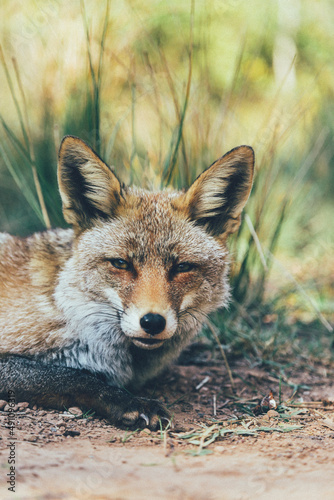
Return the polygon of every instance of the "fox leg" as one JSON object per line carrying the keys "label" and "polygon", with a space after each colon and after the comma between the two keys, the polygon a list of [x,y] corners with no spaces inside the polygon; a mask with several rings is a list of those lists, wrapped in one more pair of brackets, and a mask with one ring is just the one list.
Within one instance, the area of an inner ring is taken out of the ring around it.
{"label": "fox leg", "polygon": [[75,405],[85,409],[93,409],[99,415],[108,419],[112,424],[126,426],[148,427],[153,430],[159,428],[160,422],[168,420],[169,416],[167,411],[159,401],[136,397],[131,395],[123,389],[108,385],[92,374],[79,370],[57,365],[44,364],[36,360],[15,356],[0,357],[0,398],[6,399],[10,390],[15,396],[16,402],[24,400],[48,408],[62,409]]}

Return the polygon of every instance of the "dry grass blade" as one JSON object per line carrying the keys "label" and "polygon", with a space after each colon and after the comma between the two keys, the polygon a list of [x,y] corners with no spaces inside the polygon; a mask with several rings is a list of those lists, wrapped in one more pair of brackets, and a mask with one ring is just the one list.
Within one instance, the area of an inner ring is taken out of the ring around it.
{"label": "dry grass blade", "polygon": [[190,444],[197,446],[195,455],[201,455],[202,451],[216,441],[224,439],[231,436],[259,436],[259,433],[287,433],[303,429],[304,425],[300,420],[298,415],[291,415],[287,412],[265,421],[264,416],[254,417],[254,416],[238,418],[221,422],[217,422],[210,426],[202,425],[198,428],[186,433],[170,433],[174,437],[186,441]]}
{"label": "dry grass blade", "polygon": [[232,390],[233,392],[235,389],[235,385],[230,367],[225,353],[223,348],[220,342],[215,328],[213,324],[212,324],[208,319],[206,323],[216,341],[224,361],[225,365],[229,378],[231,384]]}
{"label": "dry grass blade", "polygon": [[254,144],[259,143],[259,142],[261,138],[262,131],[267,128],[267,125],[274,114],[274,111],[276,107],[283,88],[286,82],[288,77],[291,72],[296,61],[296,56],[294,56],[289,67],[286,72],[286,73],[282,79],[280,84],[277,90],[271,105],[268,109],[267,113],[263,121],[262,125],[259,129],[255,138],[254,139]]}
{"label": "dry grass blade", "polygon": [[6,78],[10,91],[11,96],[14,102],[15,108],[18,115],[19,120],[24,141],[27,149],[29,149],[29,142],[25,127],[23,118],[19,103],[17,98],[16,95],[14,87],[10,74],[5,58],[3,50],[1,44],[0,47],[0,56],[1,62],[5,72]]}
{"label": "dry grass blade", "polygon": [[14,57],[12,60],[15,73],[22,100],[23,101],[24,113],[26,124],[25,131],[26,129],[28,151],[29,153],[33,178],[38,198],[46,228],[50,229],[51,227],[50,219],[47,210],[42,190],[37,171],[36,166],[36,161],[33,147],[32,146],[30,124],[29,120],[28,109],[21,79],[16,60]]}
{"label": "dry grass blade", "polygon": [[297,185],[301,185],[305,177],[312,166],[320,154],[328,137],[330,132],[327,127],[320,131],[320,133],[313,147],[307,156],[300,168],[297,172],[291,184],[295,186]]}
{"label": "dry grass blade", "polygon": [[[181,112],[174,83],[171,74],[167,60],[163,50],[160,46],[159,48],[159,52],[167,78],[167,82],[172,98],[175,110],[176,116],[180,124],[182,117]],[[189,164],[187,156],[184,137],[183,130],[181,132],[181,139],[183,159],[184,160],[185,176],[187,181],[187,185],[189,185],[191,181],[190,176]],[[162,120],[160,117],[160,121]]]}
{"label": "dry grass blade", "polygon": [[[19,119],[20,124],[25,146],[21,146],[21,149],[26,152],[28,157],[30,166],[32,171],[33,179],[38,199],[45,225],[48,228],[52,227],[50,221],[46,207],[43,194],[39,180],[36,166],[36,162],[31,140],[30,128],[28,116],[27,105],[20,76],[15,58],[12,58],[12,61],[17,82],[24,108],[24,112],[22,113],[20,105],[15,92],[14,87],[1,45],[0,46],[0,58],[3,66],[10,91]],[[20,187],[21,191],[25,189],[24,185],[20,182],[18,184],[18,176],[13,174],[14,170],[11,166],[9,170],[18,186]],[[20,143],[19,139],[15,136],[15,144]],[[7,168],[10,162],[8,156],[6,162]],[[4,154],[2,149],[2,155],[4,159]],[[27,200],[31,197],[26,196]],[[6,130],[10,130],[7,126]],[[1,121],[5,124],[4,120]],[[23,114],[25,118],[24,121]]]}
{"label": "dry grass blade", "polygon": [[91,46],[91,38],[89,30],[89,27],[84,0],[80,1],[82,17],[84,23],[86,40],[86,47],[89,64],[89,72],[92,84],[93,92],[93,105],[94,127],[93,127],[95,136],[94,139],[94,148],[99,155],[101,153],[100,120],[101,102],[100,104],[101,94],[101,82],[102,78],[103,56],[105,48],[105,43],[109,22],[109,0],[106,0],[106,10],[100,43],[100,48],[98,66],[97,72],[94,68],[92,51]]}
{"label": "dry grass blade", "polygon": [[289,403],[290,408],[291,407],[302,408],[310,408],[308,407],[314,408],[314,407],[318,409],[323,408],[333,409],[334,405],[334,401],[330,401],[324,400],[326,401],[315,401],[296,403]]}
{"label": "dry grass blade", "polygon": [[265,257],[262,248],[260,241],[252,223],[252,222],[248,214],[246,212],[245,216],[245,220],[252,235],[262,263],[265,270],[267,271],[268,269]]}
{"label": "dry grass blade", "polygon": [[150,57],[148,53],[145,53],[144,55],[146,62],[152,85],[155,103],[154,107],[156,112],[159,119],[158,123],[159,131],[158,135],[159,139],[159,149],[158,147],[159,157],[158,164],[161,165],[162,159],[163,135],[163,130],[164,118],[162,110],[162,102],[160,93],[158,88],[158,84],[156,74],[150,60]]}
{"label": "dry grass blade", "polygon": [[172,152],[171,157],[168,162],[168,165],[163,175],[163,181],[168,185],[170,182],[173,175],[174,169],[176,164],[178,152],[181,141],[183,130],[184,122],[188,106],[192,78],[193,60],[192,61],[193,53],[193,32],[194,14],[195,4],[194,0],[192,0],[191,3],[190,30],[189,57],[188,76],[184,103],[180,118],[179,119],[179,124],[177,133],[176,142]]}
{"label": "dry grass blade", "polygon": [[334,431],[334,421],[330,419],[326,419],[321,422],[322,427],[323,426],[329,428]]}

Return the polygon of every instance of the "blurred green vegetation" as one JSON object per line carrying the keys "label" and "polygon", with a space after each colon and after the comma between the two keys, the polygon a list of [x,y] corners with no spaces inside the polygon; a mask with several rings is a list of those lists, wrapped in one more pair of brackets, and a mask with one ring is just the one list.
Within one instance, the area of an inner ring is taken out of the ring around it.
{"label": "blurred green vegetation", "polygon": [[[0,229],[19,235],[45,229],[46,222],[41,205],[43,200],[52,226],[64,226],[56,178],[57,151],[63,134],[77,135],[89,143],[125,182],[156,188],[169,184],[184,188],[205,168],[227,151],[240,144],[252,144],[256,154],[256,181],[239,235],[230,242],[234,264],[232,274],[234,301],[229,312],[216,314],[213,320],[222,333],[222,343],[237,349],[241,347],[257,356],[274,355],[279,346],[289,345],[302,324],[317,325],[307,331],[316,336],[324,332],[330,348],[331,336],[328,320],[333,320],[334,178],[334,142],[333,93],[334,89],[333,38],[334,10],[331,0],[274,0],[270,2],[231,0],[201,0],[185,2],[153,0],[108,2],[49,0],[2,0],[0,8],[0,25],[3,56],[0,71],[0,111],[2,126],[0,142]],[[40,183],[42,196],[35,190]]]}

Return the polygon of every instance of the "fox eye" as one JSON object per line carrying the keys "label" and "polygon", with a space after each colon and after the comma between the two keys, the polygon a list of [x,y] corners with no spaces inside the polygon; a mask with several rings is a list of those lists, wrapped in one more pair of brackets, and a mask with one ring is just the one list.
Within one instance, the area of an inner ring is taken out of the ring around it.
{"label": "fox eye", "polygon": [[123,259],[110,259],[109,261],[113,267],[118,268],[116,269],[129,270],[131,266],[131,264],[130,263]]}
{"label": "fox eye", "polygon": [[175,271],[178,273],[183,273],[188,272],[194,269],[195,267],[195,265],[191,263],[185,262],[184,262],[177,264],[175,267]]}

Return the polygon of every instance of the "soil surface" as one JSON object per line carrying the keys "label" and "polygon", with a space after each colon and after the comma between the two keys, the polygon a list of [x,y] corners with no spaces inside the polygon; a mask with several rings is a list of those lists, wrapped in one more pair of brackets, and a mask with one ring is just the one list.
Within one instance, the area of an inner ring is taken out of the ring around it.
{"label": "soil surface", "polygon": [[[164,431],[152,432],[148,430],[121,430],[109,425],[107,421],[84,414],[77,407],[61,412],[29,407],[26,402],[18,402],[14,408],[15,418],[4,401],[0,403],[0,499],[157,499],[219,499],[234,500],[291,499],[302,500],[334,499],[334,367],[330,362],[301,364],[284,371],[284,376],[279,377],[275,371],[255,366],[244,360],[231,363],[233,379],[229,377],[224,363],[194,346],[178,365],[172,366],[169,371],[142,391],[141,395],[163,400],[173,414],[173,426]],[[10,458],[15,460],[14,492],[10,490]]]}

